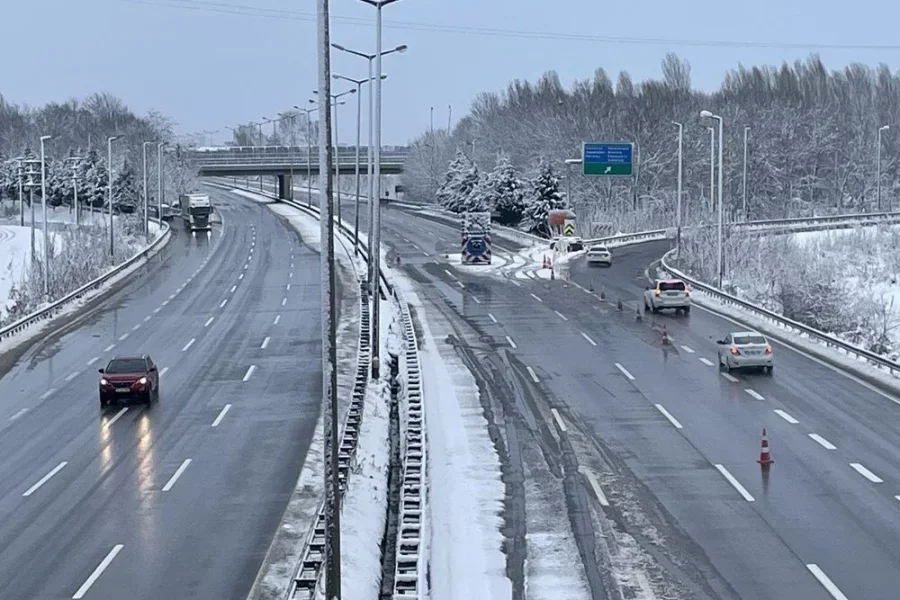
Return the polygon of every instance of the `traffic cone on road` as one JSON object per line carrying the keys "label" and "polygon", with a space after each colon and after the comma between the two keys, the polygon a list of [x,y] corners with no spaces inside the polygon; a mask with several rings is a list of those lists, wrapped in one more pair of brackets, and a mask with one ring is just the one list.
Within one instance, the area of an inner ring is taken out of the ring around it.
{"label": "traffic cone on road", "polygon": [[618,311],[622,311],[623,309],[623,303],[621,298],[620,297],[617,301],[617,309]]}
{"label": "traffic cone on road", "polygon": [[758,461],[762,466],[767,466],[775,462],[771,457],[768,442],[766,429],[764,428],[762,432],[761,450],[760,457]]}
{"label": "traffic cone on road", "polygon": [[665,345],[669,345],[671,344],[671,340],[668,335],[667,330],[667,326],[664,325],[662,335],[662,344]]}
{"label": "traffic cone on road", "polygon": [[593,282],[591,281],[589,285],[589,292],[593,293],[595,290]]}
{"label": "traffic cone on road", "polygon": [[547,256],[545,255],[544,254],[543,260],[543,264],[542,268],[547,269],[545,268],[549,268],[549,261]]}
{"label": "traffic cone on road", "polygon": [[550,271],[551,271],[551,275],[550,279],[552,280],[555,280],[555,271],[554,271],[551,266]]}
{"label": "traffic cone on road", "polygon": [[602,301],[606,301],[606,296],[605,289],[601,288],[600,296],[600,300]]}
{"label": "traffic cone on road", "polygon": [[639,304],[636,305],[635,320],[638,321],[642,321],[642,316],[641,308]]}

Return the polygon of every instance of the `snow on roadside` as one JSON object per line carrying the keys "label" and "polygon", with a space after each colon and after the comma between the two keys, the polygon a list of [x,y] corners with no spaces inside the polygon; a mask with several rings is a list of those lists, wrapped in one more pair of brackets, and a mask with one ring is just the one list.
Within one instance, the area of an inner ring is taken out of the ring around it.
{"label": "snow on roadside", "polygon": [[[22,227],[15,225],[0,225],[0,324],[4,321],[13,307],[13,303],[10,298],[13,287],[22,285],[28,274],[31,250],[31,227]],[[51,256],[60,253],[64,248],[64,240],[60,235],[50,232],[53,247]],[[38,257],[43,256],[43,231],[35,229],[35,245]]]}

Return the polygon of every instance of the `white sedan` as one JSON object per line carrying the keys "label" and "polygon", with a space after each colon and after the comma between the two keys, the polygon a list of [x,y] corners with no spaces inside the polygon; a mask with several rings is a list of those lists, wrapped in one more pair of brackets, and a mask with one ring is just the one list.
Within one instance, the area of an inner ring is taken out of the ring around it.
{"label": "white sedan", "polygon": [[721,340],[717,340],[719,364],[726,372],[733,369],[750,368],[765,370],[770,375],[774,368],[774,353],[771,343],[761,334],[754,331],[731,332]]}
{"label": "white sedan", "polygon": [[595,245],[590,247],[587,253],[587,264],[602,264],[607,266],[611,266],[612,260],[612,256],[610,250],[605,246]]}

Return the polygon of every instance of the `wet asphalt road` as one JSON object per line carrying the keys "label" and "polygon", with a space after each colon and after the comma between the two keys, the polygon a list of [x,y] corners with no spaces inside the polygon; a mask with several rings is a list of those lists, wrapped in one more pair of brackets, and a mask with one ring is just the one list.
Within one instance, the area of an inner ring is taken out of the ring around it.
{"label": "wet asphalt road", "polygon": [[[775,376],[734,373],[733,381],[718,372],[715,340],[728,331],[747,329],[696,307],[689,317],[647,314],[637,322],[634,311],[646,283],[643,271],[669,248],[665,241],[614,250],[614,265],[609,269],[587,267],[582,261],[572,266],[573,281],[587,289],[593,282],[596,293],[554,281],[466,275],[445,267],[443,253],[458,253],[458,228],[417,217],[409,211],[388,208],[383,212],[384,242],[400,254],[403,268],[461,318],[533,371],[535,383],[544,390],[546,402],[557,408],[568,431],[557,431],[577,444],[589,437],[595,456],[584,454],[583,465],[595,471],[611,499],[604,512],[655,554],[669,579],[677,582],[683,597],[804,600],[838,597],[826,588],[833,585],[851,599],[893,599],[900,588],[900,441],[895,429],[898,401],[777,343]],[[642,525],[628,522],[638,508],[664,540],[661,545],[642,537]],[[762,429],[766,427],[775,464],[766,472],[758,465]],[[629,505],[619,505],[619,486],[633,493]],[[670,348],[660,343],[663,324],[675,342]],[[618,313],[614,302],[621,296],[626,309]],[[601,288],[608,294],[606,303],[598,298]]]}
{"label": "wet asphalt road", "polygon": [[[292,491],[312,437],[321,390],[318,258],[265,208],[222,192],[210,191],[225,220],[210,234],[189,235],[175,219],[176,238],[139,281],[113,296],[102,308],[61,336],[28,351],[0,381],[0,585],[0,598],[7,600],[63,599],[82,594],[86,599],[246,598]],[[99,410],[96,372],[112,355],[149,353],[161,369],[161,397],[158,405]]]}

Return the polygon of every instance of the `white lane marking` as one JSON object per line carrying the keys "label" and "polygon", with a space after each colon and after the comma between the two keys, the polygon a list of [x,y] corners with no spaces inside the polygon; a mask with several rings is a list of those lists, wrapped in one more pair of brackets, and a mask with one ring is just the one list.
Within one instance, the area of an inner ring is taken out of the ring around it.
{"label": "white lane marking", "polygon": [[822,570],[818,565],[812,563],[805,565],[812,574],[826,590],[835,600],[849,600],[842,592]]}
{"label": "white lane marking", "polygon": [[686,352],[690,354],[694,354],[694,350],[689,347],[685,345],[682,345],[681,348]]}
{"label": "white lane marking", "polygon": [[797,424],[800,422],[797,420],[784,410],[778,409],[773,410],[777,415],[781,417],[789,423],[792,424]]}
{"label": "white lane marking", "polygon": [[118,341],[123,341],[128,338],[130,334],[126,332],[118,338],[120,340]]}
{"label": "white lane marking", "polygon": [[828,450],[834,450],[837,448],[827,440],[821,436],[815,433],[810,433],[809,436],[812,439]]}
{"label": "white lane marking", "polygon": [[216,427],[220,424],[222,420],[231,408],[231,404],[226,404],[212,424],[211,427]]}
{"label": "white lane marking", "polygon": [[596,496],[601,506],[606,507],[610,506],[609,502],[603,491],[595,474],[585,467],[579,466],[579,470],[587,479],[591,488]]}
{"label": "white lane marking", "polygon": [[29,409],[27,408],[23,408],[17,412],[8,419],[11,421],[13,421],[19,418],[29,411]]}
{"label": "white lane marking", "polygon": [[249,265],[249,263],[246,263],[243,268],[244,270],[248,269]]}
{"label": "white lane marking", "polygon": [[68,464],[67,461],[63,461],[23,493],[23,497],[28,497],[30,496],[41,487]]}
{"label": "white lane marking", "polygon": [[266,349],[270,341],[270,337],[266,336],[261,345],[261,349]]}
{"label": "white lane marking", "polygon": [[247,382],[249,380],[256,369],[256,365],[251,365],[248,369],[245,375],[242,380],[243,382]]}
{"label": "white lane marking", "polygon": [[244,278],[244,274],[242,272],[237,279],[242,280]]}
{"label": "white lane marking", "polygon": [[861,464],[859,463],[850,463],[850,466],[859,473],[871,482],[874,483],[883,483],[882,479],[873,473]]}
{"label": "white lane marking", "polygon": [[715,467],[738,492],[746,501],[751,502],[755,501],[754,497],[745,489],[723,465],[719,464],[714,464]]}
{"label": "white lane marking", "polygon": [[454,279],[457,279],[456,275],[446,269],[444,269],[444,272],[450,277]]}
{"label": "white lane marking", "polygon": [[465,284],[459,281],[457,281],[457,284],[460,288],[465,289]]}
{"label": "white lane marking", "polygon": [[65,378],[65,382],[69,382],[76,378],[80,373],[78,372],[74,372],[70,374]]}
{"label": "white lane marking", "polygon": [[294,268],[294,264],[295,263],[291,262],[290,267],[292,269]]}
{"label": "white lane marking", "polygon": [[73,600],[80,600],[89,590],[123,548],[123,544],[117,544],[112,549],[72,597]]}
{"label": "white lane marking", "polygon": [[106,427],[109,428],[126,413],[129,409],[128,407],[124,407],[106,423]]}
{"label": "white lane marking", "polygon": [[896,495],[898,496],[895,496],[895,499],[899,501],[900,501],[900,495]]}
{"label": "white lane marking", "polygon": [[585,333],[584,332],[580,332],[581,335],[593,346],[597,346],[597,343],[592,339]]}
{"label": "white lane marking", "polygon": [[290,272],[289,274],[289,278],[292,279],[293,277],[293,272]]}
{"label": "white lane marking", "polygon": [[513,279],[510,280],[510,284],[511,283],[518,287],[522,287],[522,284],[518,282]]}
{"label": "white lane marking", "polygon": [[99,357],[94,357],[87,362],[87,366],[90,366],[97,362],[99,359]]}
{"label": "white lane marking", "polygon": [[46,399],[50,396],[56,391],[55,388],[50,388],[40,396],[41,401],[42,400]]}
{"label": "white lane marking", "polygon": [[281,306],[285,306],[287,302],[287,298],[285,296],[282,301]]}
{"label": "white lane marking", "polygon": [[746,393],[752,397],[757,400],[764,400],[765,398],[754,390],[749,388],[744,390]]}
{"label": "white lane marking", "polygon": [[533,293],[530,293],[531,296],[536,300],[540,302],[544,302],[543,301],[540,297]]}
{"label": "white lane marking", "polygon": [[529,366],[526,366],[526,369],[534,382],[536,383],[540,383],[540,380],[533,369]]}
{"label": "white lane marking", "polygon": [[656,408],[678,429],[682,429],[682,424],[672,415],[667,411],[663,405],[659,404],[655,404]]}
{"label": "white lane marking", "polygon": [[551,408],[551,413],[557,424],[559,428],[563,433],[567,432],[567,427],[561,416],[556,408]]}
{"label": "white lane marking", "polygon": [[632,381],[635,379],[633,375],[623,366],[619,363],[615,363],[615,365],[620,372],[627,378]]}
{"label": "white lane marking", "polygon": [[506,336],[506,339],[511,347],[515,349],[517,346],[510,336]]}
{"label": "white lane marking", "polygon": [[153,310],[153,314],[157,314],[161,311],[161,307],[158,307]]}
{"label": "white lane marking", "polygon": [[132,327],[132,331],[136,331],[141,328],[141,324],[137,324]]}
{"label": "white lane marking", "polygon": [[233,285],[230,291],[230,293],[234,293],[236,290],[237,285]]}
{"label": "white lane marking", "polygon": [[161,369],[159,373],[160,377],[161,377],[167,373],[169,371],[169,367],[163,367],[165,368]]}
{"label": "white lane marking", "polygon": [[170,301],[168,300],[166,300],[161,303],[161,306],[166,306],[168,305]]}
{"label": "white lane marking", "polygon": [[286,289],[288,291],[290,291],[291,287],[291,284],[287,284]]}
{"label": "white lane marking", "polygon": [[180,466],[169,480],[162,489],[163,492],[167,492],[171,490],[174,485],[191,463],[193,459],[186,459]]}
{"label": "white lane marking", "polygon": [[568,318],[564,315],[558,311],[554,311],[562,320],[567,321],[568,321]]}
{"label": "white lane marking", "polygon": [[708,366],[714,366],[714,363],[711,361],[703,357],[700,357],[699,360],[704,364]]}
{"label": "white lane marking", "polygon": [[152,317],[150,315],[146,315],[144,319],[144,322],[148,322],[150,321]]}
{"label": "white lane marking", "polygon": [[738,379],[728,373],[724,372],[723,372],[719,374],[723,377],[729,381],[733,383],[737,383]]}
{"label": "white lane marking", "polygon": [[228,300],[226,299],[222,299],[224,300],[220,303],[219,308],[223,308],[227,303]]}
{"label": "white lane marking", "polygon": [[477,297],[473,295],[472,298],[475,302],[477,304],[481,304],[481,302]]}
{"label": "white lane marking", "polygon": [[489,318],[495,323],[498,323],[497,319],[490,313],[488,313]]}
{"label": "white lane marking", "polygon": [[176,294],[172,294],[167,298],[170,300],[174,299],[176,296]]}
{"label": "white lane marking", "polygon": [[211,317],[205,322],[204,327],[207,327],[214,321],[215,317]]}
{"label": "white lane marking", "polygon": [[281,316],[282,315],[277,315],[274,320],[273,324],[276,325],[279,323]]}
{"label": "white lane marking", "polygon": [[192,338],[182,349],[182,353],[186,351],[195,343],[196,339]]}
{"label": "white lane marking", "polygon": [[423,251],[423,255],[427,257],[430,256],[428,252]]}

